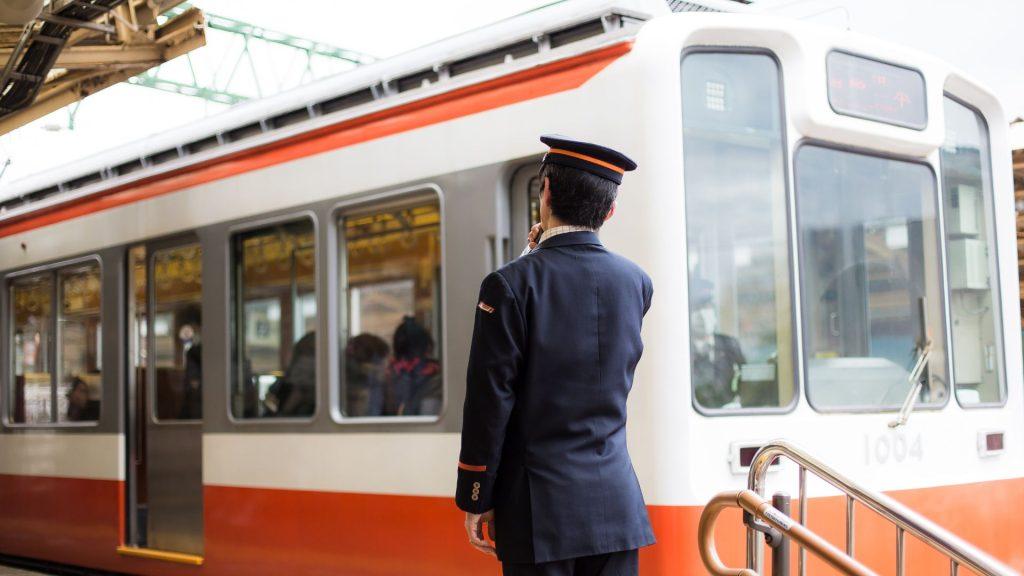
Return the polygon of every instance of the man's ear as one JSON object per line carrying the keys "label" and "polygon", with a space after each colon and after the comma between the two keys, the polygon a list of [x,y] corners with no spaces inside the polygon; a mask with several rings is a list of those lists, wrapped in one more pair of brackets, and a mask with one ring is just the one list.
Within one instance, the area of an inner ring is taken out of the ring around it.
{"label": "man's ear", "polygon": [[612,218],[615,212],[617,201],[613,201],[613,202],[604,220],[607,221]]}
{"label": "man's ear", "polygon": [[542,202],[547,205],[550,205],[550,179],[546,175],[543,179],[540,197]]}

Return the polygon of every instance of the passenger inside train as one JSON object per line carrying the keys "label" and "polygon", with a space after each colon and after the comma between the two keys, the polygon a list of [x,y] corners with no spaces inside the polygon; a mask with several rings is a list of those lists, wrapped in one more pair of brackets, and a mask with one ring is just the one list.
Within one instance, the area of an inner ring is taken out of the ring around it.
{"label": "passenger inside train", "polygon": [[434,342],[430,334],[411,316],[406,316],[395,331],[393,342],[393,358],[389,368],[384,397],[385,415],[434,415],[440,412],[442,397],[442,386],[440,364],[433,356]]}
{"label": "passenger inside train", "polygon": [[315,331],[309,331],[294,345],[290,362],[282,378],[278,379],[269,389],[263,401],[266,413],[284,417],[308,417],[314,413],[316,402],[316,335]]}
{"label": "passenger inside train", "polygon": [[362,333],[350,339],[345,352],[346,380],[348,384],[346,402],[348,415],[358,417],[383,415],[383,396],[388,367],[388,359],[391,347],[381,338],[371,333]]}
{"label": "passenger inside train", "polygon": [[180,316],[181,327],[178,332],[179,338],[185,351],[184,359],[185,363],[184,376],[182,386],[182,398],[179,418],[184,420],[201,418],[202,372],[201,309],[197,304],[186,308]]}
{"label": "passenger inside train", "polygon": [[100,401],[89,398],[89,386],[84,380],[76,376],[71,379],[70,389],[67,394],[67,404],[66,421],[96,421],[99,417]]}

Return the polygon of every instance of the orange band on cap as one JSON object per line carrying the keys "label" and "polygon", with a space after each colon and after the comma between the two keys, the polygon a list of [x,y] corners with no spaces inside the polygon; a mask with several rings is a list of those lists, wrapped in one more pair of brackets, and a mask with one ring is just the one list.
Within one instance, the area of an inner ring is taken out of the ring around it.
{"label": "orange band on cap", "polygon": [[548,154],[552,153],[565,155],[583,160],[611,170],[620,174],[624,174],[625,170],[615,165],[590,156],[562,149],[551,148]]}
{"label": "orange band on cap", "polygon": [[458,468],[464,470],[474,472],[486,472],[488,466],[484,465],[482,466],[472,465],[466,464],[460,461],[458,464]]}

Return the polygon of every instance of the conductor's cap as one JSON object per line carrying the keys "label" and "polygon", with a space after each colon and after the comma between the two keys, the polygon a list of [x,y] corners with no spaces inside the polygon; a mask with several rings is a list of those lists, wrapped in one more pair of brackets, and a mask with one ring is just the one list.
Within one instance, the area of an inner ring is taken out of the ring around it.
{"label": "conductor's cap", "polygon": [[596,144],[581,141],[558,135],[542,135],[539,140],[550,148],[542,162],[546,164],[554,164],[579,169],[609,180],[621,185],[623,173],[637,169],[637,164],[621,152]]}

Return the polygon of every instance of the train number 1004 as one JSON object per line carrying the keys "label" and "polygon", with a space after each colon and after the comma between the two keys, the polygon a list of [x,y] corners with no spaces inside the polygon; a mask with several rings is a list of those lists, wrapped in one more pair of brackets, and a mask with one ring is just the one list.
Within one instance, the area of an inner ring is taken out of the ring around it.
{"label": "train number 1004", "polygon": [[890,432],[874,436],[869,434],[864,436],[864,461],[867,466],[884,465],[892,463],[902,463],[908,461],[923,461],[923,449],[922,438],[920,434],[916,434],[911,437],[901,432]]}

